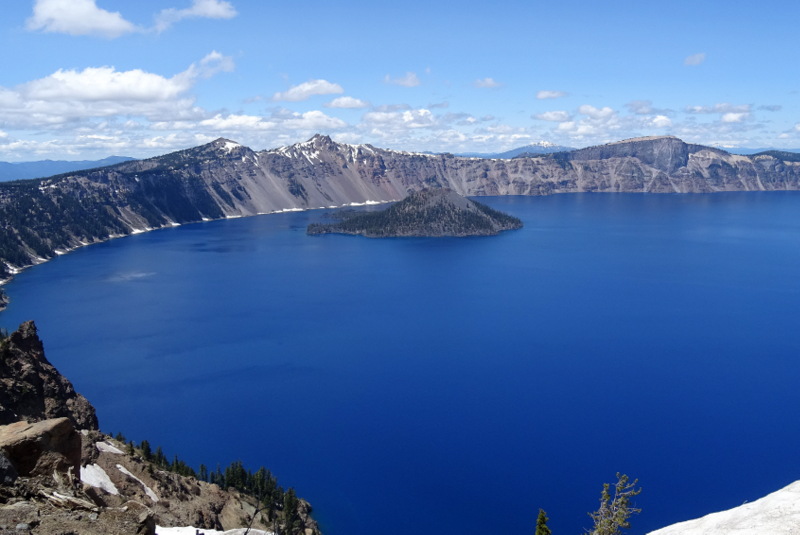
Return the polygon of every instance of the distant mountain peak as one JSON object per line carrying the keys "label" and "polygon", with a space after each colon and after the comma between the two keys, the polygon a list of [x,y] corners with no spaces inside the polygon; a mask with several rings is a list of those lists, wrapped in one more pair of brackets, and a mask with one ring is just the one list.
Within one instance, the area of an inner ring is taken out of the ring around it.
{"label": "distant mountain peak", "polygon": [[312,143],[319,144],[327,144],[334,143],[331,137],[328,135],[317,133],[306,142]]}
{"label": "distant mountain peak", "polygon": [[539,140],[541,141],[534,142],[527,145],[529,147],[542,147],[547,148],[556,146],[557,145],[553,143],[545,140]]}
{"label": "distant mountain peak", "polygon": [[206,145],[212,148],[217,150],[221,150],[225,152],[230,152],[235,149],[239,148],[244,146],[236,142],[226,138],[221,137]]}

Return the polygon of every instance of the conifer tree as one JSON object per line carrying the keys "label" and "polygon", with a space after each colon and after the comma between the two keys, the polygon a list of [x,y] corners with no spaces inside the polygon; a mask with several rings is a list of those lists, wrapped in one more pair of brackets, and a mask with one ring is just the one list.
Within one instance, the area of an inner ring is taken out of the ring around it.
{"label": "conifer tree", "polygon": [[622,529],[630,529],[629,517],[633,514],[638,514],[642,510],[631,506],[630,499],[640,493],[642,488],[636,489],[638,479],[630,483],[627,475],[616,473],[618,480],[615,486],[613,499],[609,491],[610,485],[605,483],[601,494],[600,505],[597,511],[589,514],[594,522],[594,527],[589,533],[593,535],[619,535]]}
{"label": "conifer tree", "polygon": [[539,511],[536,524],[535,535],[551,535],[551,531],[547,525],[548,518],[544,510],[540,508]]}
{"label": "conifer tree", "polygon": [[150,444],[147,440],[143,440],[140,445],[140,448],[142,452],[142,456],[146,461],[150,461],[152,457],[152,452]]}

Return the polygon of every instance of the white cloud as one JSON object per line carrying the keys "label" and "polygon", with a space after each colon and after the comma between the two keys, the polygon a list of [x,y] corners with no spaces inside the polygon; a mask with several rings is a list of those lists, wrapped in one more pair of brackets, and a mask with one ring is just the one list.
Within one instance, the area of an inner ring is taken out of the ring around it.
{"label": "white cloud", "polygon": [[215,50],[208,54],[197,64],[193,64],[181,75],[192,79],[197,78],[202,78],[207,79],[221,72],[232,72],[235,67],[234,60],[229,56],[225,56]]}
{"label": "white cloud", "polygon": [[154,122],[163,124],[176,121],[198,120],[206,113],[196,106],[194,99],[189,93],[199,79],[233,68],[232,59],[213,51],[200,61],[189,66],[186,70],[171,77],[139,70],[119,71],[110,66],[86,68],[82,70],[61,69],[50,75],[12,88],[0,88],[0,123],[16,130],[80,128],[98,129],[97,120],[129,120],[135,117],[142,117]]}
{"label": "white cloud", "polygon": [[370,106],[368,102],[355,98],[347,96],[336,98],[330,102],[324,104],[325,107],[332,108],[355,109],[366,108]]}
{"label": "white cloud", "polygon": [[97,6],[95,0],[36,0],[33,9],[33,14],[27,21],[26,26],[29,30],[76,35],[83,35],[113,38],[139,30],[135,25],[124,19],[119,12],[110,12]]}
{"label": "white cloud", "polygon": [[129,22],[118,12],[111,12],[97,6],[97,0],[35,0],[32,15],[25,24],[28,30],[75,35],[97,36],[111,39],[135,32],[151,31],[162,32],[177,22],[189,18],[230,19],[238,14],[230,2],[223,0],[193,0],[190,7],[183,9],[172,8],[164,9],[155,16],[155,26],[151,29],[146,29]]}
{"label": "white cloud", "polygon": [[269,130],[275,128],[276,124],[272,122],[266,121],[261,117],[249,115],[238,115],[232,114],[225,116],[218,114],[213,117],[203,120],[199,122],[200,126],[209,128],[215,131],[230,131],[253,130]]}
{"label": "white cloud", "polygon": [[652,106],[652,102],[647,100],[636,100],[628,103],[626,105],[631,112],[635,114],[645,115],[653,112]]}
{"label": "white cloud", "polygon": [[419,86],[421,83],[416,73],[412,72],[407,72],[404,76],[396,78],[392,78],[387,74],[384,78],[384,82],[388,84],[397,85],[405,87],[412,87]]}
{"label": "white cloud", "polygon": [[433,126],[435,125],[436,121],[431,111],[426,109],[419,109],[415,110],[410,110],[403,112],[402,117],[404,125],[410,128],[423,128]]}
{"label": "white cloud", "polygon": [[25,97],[32,100],[90,101],[115,100],[138,100],[145,101],[170,99],[188,90],[191,85],[191,78],[179,75],[169,79],[137,69],[128,71],[118,71],[111,67],[90,67],[81,71],[71,70],[59,70],[47,77],[29,82],[23,89]]}
{"label": "white cloud", "polygon": [[559,122],[568,121],[571,116],[568,112],[559,110],[554,111],[550,111],[539,114],[534,115],[533,118],[544,121]]}
{"label": "white cloud", "polygon": [[593,106],[589,105],[581,105],[578,110],[580,114],[586,115],[591,118],[597,120],[605,120],[615,115],[615,111],[609,107],[597,108]]}
{"label": "white cloud", "polygon": [[547,99],[552,99],[559,98],[567,96],[567,92],[559,91],[541,90],[536,93],[536,98],[540,100]]}
{"label": "white cloud", "polygon": [[725,123],[737,123],[742,122],[750,115],[747,113],[738,113],[730,112],[722,115],[721,120]]}
{"label": "white cloud", "polygon": [[503,85],[493,79],[494,78],[486,77],[488,78],[478,79],[473,82],[473,85],[478,88],[497,88]]}
{"label": "white cloud", "polygon": [[201,60],[199,64],[193,64],[185,71],[170,78],[136,69],[128,71],[118,71],[113,67],[89,67],[81,71],[60,69],[47,77],[32,81],[22,86],[21,92],[26,100],[51,101],[75,101],[88,102],[111,101],[141,101],[146,102],[170,100],[189,90],[199,77],[206,78],[221,71],[230,71],[233,67],[231,59],[214,51]]}
{"label": "white cloud", "polygon": [[664,115],[658,115],[653,117],[651,121],[651,126],[658,128],[666,128],[672,126],[672,122],[671,119]]}
{"label": "white cloud", "polygon": [[688,113],[697,114],[710,114],[717,113],[721,114],[730,113],[749,113],[751,109],[751,105],[735,105],[728,103],[719,103],[712,106],[700,106],[698,105],[685,107],[685,111]]}
{"label": "white cloud", "polygon": [[313,110],[302,113],[295,113],[289,118],[284,121],[282,125],[287,128],[304,131],[325,131],[333,129],[345,128],[348,124],[337,118],[329,116],[322,112],[317,110]]}
{"label": "white cloud", "polygon": [[706,53],[698,53],[688,56],[684,60],[684,65],[692,66],[696,66],[701,64],[705,61],[706,57]]}
{"label": "white cloud", "polygon": [[156,15],[155,30],[158,32],[162,32],[177,22],[187,18],[231,19],[237,15],[235,8],[229,2],[222,0],[193,0],[192,4],[189,8],[183,9],[170,8],[163,10]]}
{"label": "white cloud", "polygon": [[313,96],[318,95],[340,94],[345,91],[340,85],[321,79],[316,79],[293,86],[285,92],[278,92],[273,95],[272,100],[277,101],[290,101],[294,102],[307,100]]}
{"label": "white cloud", "polygon": [[438,119],[430,110],[423,108],[418,109],[409,109],[401,111],[373,111],[366,113],[362,119],[363,124],[367,127],[372,128],[379,128],[383,131],[388,131],[397,132],[415,129],[434,128],[438,127]]}

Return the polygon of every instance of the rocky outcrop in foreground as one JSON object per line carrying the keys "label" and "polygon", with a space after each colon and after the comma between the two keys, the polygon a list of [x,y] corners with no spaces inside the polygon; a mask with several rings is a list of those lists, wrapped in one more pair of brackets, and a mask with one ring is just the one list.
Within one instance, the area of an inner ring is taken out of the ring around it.
{"label": "rocky outcrop in foreground", "polygon": [[[5,425],[0,425],[0,533],[84,535],[133,534],[154,535],[156,526],[188,526],[219,531],[247,527],[252,519],[254,528],[272,531],[281,526],[282,518],[280,511],[270,518],[257,508],[257,499],[240,492],[162,469],[145,459],[144,451],[99,432],[94,409],[46,359],[34,322],[27,322],[0,343],[0,414]],[[310,516],[310,504],[299,499],[293,534],[320,535],[316,523]]]}
{"label": "rocky outcrop in foreground", "polygon": [[359,235],[370,237],[459,237],[496,235],[502,231],[522,228],[522,223],[519,219],[492,209],[486,205],[469,200],[446,188],[426,189],[411,194],[403,200],[382,211],[351,214],[346,215],[341,222],[329,224],[310,224],[307,230],[308,234],[320,234],[335,233]]}
{"label": "rocky outcrop in foreground", "polygon": [[66,417],[79,429],[97,430],[98,424],[95,410],[86,399],[75,391],[73,385],[54,368],[45,357],[43,345],[38,336],[36,326],[30,321],[22,324],[20,328],[0,343],[0,424],[7,424],[21,420],[30,421]]}

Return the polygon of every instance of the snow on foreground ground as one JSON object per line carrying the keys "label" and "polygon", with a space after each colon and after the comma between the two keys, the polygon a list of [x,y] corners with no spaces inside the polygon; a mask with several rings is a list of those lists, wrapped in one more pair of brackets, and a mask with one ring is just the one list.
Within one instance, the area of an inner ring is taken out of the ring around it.
{"label": "snow on foreground ground", "polygon": [[757,500],[729,510],[710,514],[701,518],[678,523],[652,532],[648,535],[792,535],[800,535],[800,481],[796,481],[784,488]]}
{"label": "snow on foreground ground", "polygon": [[[156,526],[156,535],[240,535],[244,535],[246,529],[240,528],[232,530],[224,531],[201,529],[193,527],[164,527]],[[251,529],[248,535],[273,535],[272,532],[263,531],[261,530]]]}

